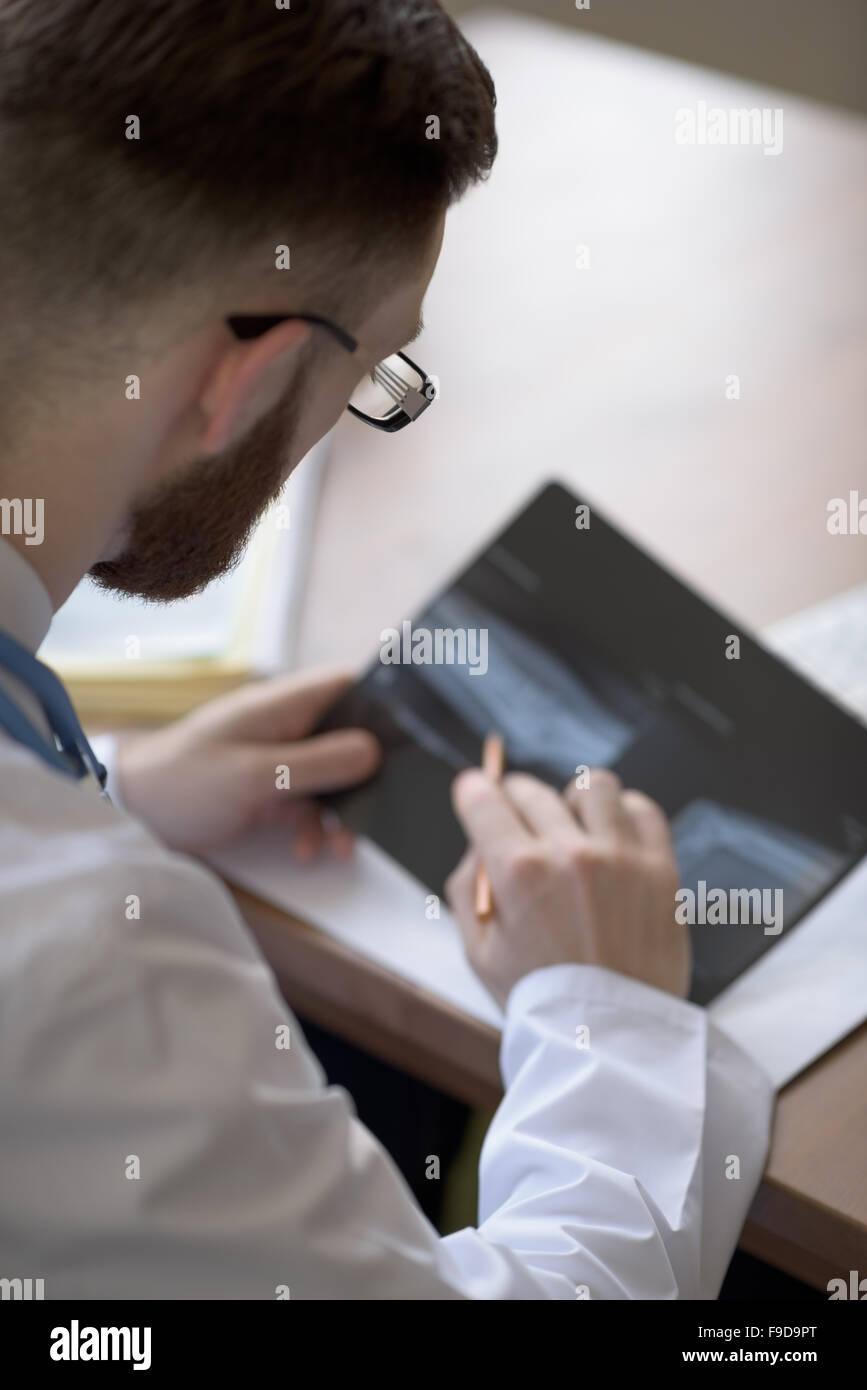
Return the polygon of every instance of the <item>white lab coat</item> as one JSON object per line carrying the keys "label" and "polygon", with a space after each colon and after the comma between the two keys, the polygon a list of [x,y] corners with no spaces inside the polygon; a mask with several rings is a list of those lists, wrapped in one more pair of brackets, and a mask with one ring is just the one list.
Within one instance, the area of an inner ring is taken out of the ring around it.
{"label": "white lab coat", "polygon": [[[598,967],[560,965],[535,971],[516,986],[509,999],[500,1059],[506,1094],[488,1132],[481,1159],[479,1225],[441,1239],[423,1215],[390,1158],[355,1116],[351,1098],[328,1085],[227,891],[209,870],[164,848],[132,818],[98,798],[92,786],[68,781],[0,733],[0,1277],[43,1278],[46,1298],[452,1299],[715,1298],[763,1168],[773,1103],[772,1087],[762,1071],[714,1027],[704,1010]],[[38,646],[47,625],[37,577],[19,556],[0,563],[0,625]],[[589,1028],[589,1048],[575,1046],[582,1027]],[[291,1046],[276,1046],[287,1024]]]}

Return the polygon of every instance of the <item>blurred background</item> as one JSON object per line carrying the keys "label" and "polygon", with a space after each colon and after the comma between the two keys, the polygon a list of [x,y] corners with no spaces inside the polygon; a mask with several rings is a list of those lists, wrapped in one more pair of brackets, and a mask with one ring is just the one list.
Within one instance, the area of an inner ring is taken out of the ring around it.
{"label": "blurred background", "polygon": [[[590,9],[576,13],[575,0],[505,0],[500,8],[531,14],[572,28],[579,21],[583,30],[679,58],[692,63],[714,67],[739,76],[863,112],[867,111],[867,7],[862,0],[590,0]],[[446,0],[445,8],[457,16],[477,7],[469,0]]]}

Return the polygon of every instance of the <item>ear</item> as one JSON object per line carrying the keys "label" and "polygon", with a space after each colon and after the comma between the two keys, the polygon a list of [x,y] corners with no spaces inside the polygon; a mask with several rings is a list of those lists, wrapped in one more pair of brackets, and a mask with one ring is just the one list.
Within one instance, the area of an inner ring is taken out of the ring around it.
{"label": "ear", "polygon": [[311,325],[299,319],[290,319],[274,327],[260,337],[249,341],[237,341],[228,346],[215,365],[200,391],[199,402],[205,422],[198,445],[201,455],[217,454],[242,437],[284,394],[297,364],[300,348],[310,335]]}

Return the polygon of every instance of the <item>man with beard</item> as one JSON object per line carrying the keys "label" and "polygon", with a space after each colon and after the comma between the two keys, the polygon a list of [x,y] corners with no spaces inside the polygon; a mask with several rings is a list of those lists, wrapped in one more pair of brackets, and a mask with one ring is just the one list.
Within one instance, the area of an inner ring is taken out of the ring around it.
{"label": "man with beard", "polygon": [[[599,770],[589,792],[558,794],[529,777],[461,776],[454,801],[471,843],[449,886],[470,961],[505,1012],[502,1066],[507,1095],[489,1130],[481,1166],[480,1226],[441,1239],[341,1088],[329,1086],[225,888],[188,854],[220,846],[261,820],[285,823],[302,855],[352,849],[345,834],[324,827],[314,794],[370,775],[380,751],[363,729],[307,736],[343,684],[328,674],[258,684],[119,748],[115,806],[98,797],[92,775],[101,773],[58,681],[33,657],[56,611],[86,572],[111,589],[164,603],[190,595],[231,566],[266,502],[347,405],[356,402],[359,382],[386,384],[386,425],[410,424],[428,401],[400,350],[413,338],[451,203],[489,171],[496,149],[491,78],[435,0],[245,6],[224,1],[0,0],[0,163],[7,192],[0,209],[0,491],[44,501],[44,544],[13,533],[0,540],[0,1246],[4,1276],[43,1279],[47,1298],[336,1298],[493,1299],[714,1297],[765,1160],[772,1095],[763,1075],[688,1001],[689,947],[674,919],[675,867],[666,819],[651,801]],[[491,877],[496,914],[477,920],[471,890],[479,861]],[[292,797],[275,787],[274,767],[292,766]],[[726,1180],[728,1154],[740,1157],[740,1181]]]}

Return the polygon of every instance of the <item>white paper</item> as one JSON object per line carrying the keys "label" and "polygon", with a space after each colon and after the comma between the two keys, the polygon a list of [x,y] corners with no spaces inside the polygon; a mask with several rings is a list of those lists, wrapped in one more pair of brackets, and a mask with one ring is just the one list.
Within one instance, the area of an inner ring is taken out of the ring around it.
{"label": "white paper", "polygon": [[440,919],[425,917],[430,891],[370,841],[360,836],[353,859],[341,861],[327,855],[311,864],[298,864],[289,857],[290,839],[285,829],[267,828],[211,858],[213,865],[230,881],[331,934],[361,954],[481,1020],[500,1028],[503,1016],[466,961],[457,925],[444,902],[439,903]]}
{"label": "white paper", "polygon": [[867,723],[867,584],[860,584],[775,623],[760,635],[763,643],[862,721]]}
{"label": "white paper", "polygon": [[863,859],[810,914],[711,1003],[709,1010],[717,1023],[761,1064],[779,1088],[867,1018],[867,859]]}

